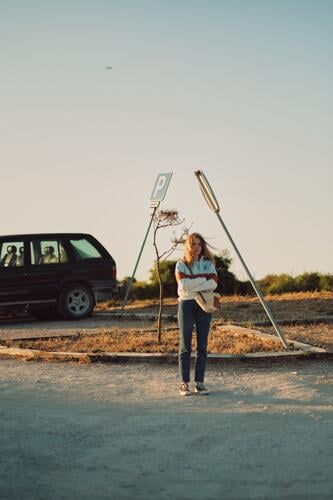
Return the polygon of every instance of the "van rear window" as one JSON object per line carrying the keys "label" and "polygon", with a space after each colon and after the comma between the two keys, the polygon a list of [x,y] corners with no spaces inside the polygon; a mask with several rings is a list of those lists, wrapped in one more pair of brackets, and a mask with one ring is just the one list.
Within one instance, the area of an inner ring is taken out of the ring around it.
{"label": "van rear window", "polygon": [[91,242],[86,239],[71,239],[70,242],[73,248],[74,252],[76,258],[81,259],[102,258],[102,256],[99,251],[95,248]]}

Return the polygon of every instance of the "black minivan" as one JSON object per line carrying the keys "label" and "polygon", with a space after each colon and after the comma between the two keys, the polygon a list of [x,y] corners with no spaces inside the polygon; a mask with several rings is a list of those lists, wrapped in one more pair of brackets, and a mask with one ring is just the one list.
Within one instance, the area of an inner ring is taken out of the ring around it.
{"label": "black minivan", "polygon": [[0,236],[0,311],[18,314],[25,311],[38,315],[51,310],[56,311],[58,315],[66,319],[80,319],[89,315],[98,301],[110,299],[117,292],[116,275],[116,264],[113,258],[103,246],[92,235],[80,233],[49,233],[45,234],[33,234]]}

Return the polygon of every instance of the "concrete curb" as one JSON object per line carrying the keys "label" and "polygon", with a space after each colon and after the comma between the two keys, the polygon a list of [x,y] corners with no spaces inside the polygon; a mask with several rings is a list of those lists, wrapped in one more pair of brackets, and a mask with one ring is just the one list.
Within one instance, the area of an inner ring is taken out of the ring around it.
{"label": "concrete curb", "polygon": [[[100,362],[107,363],[130,362],[169,363],[178,363],[178,353],[144,353],[108,352],[94,353],[90,352],[86,353],[80,352],[56,352],[0,346],[0,357],[9,358],[19,358],[27,360],[60,361],[75,361],[83,363],[93,363]],[[219,363],[223,364],[230,363],[254,363],[266,361],[272,362],[304,360],[324,360],[329,361],[333,360],[333,352],[303,351],[297,351],[279,352],[269,353],[265,352],[244,354],[240,355],[222,354],[208,354],[208,361],[214,363]],[[196,355],[192,354],[193,359]]]}

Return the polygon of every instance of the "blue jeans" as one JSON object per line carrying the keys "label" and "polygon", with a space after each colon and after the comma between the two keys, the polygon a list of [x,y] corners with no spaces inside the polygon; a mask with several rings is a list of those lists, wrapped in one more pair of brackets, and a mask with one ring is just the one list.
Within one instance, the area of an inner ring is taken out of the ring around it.
{"label": "blue jeans", "polygon": [[179,371],[182,382],[190,382],[190,370],[191,350],[192,336],[194,325],[196,326],[197,346],[197,350],[195,364],[195,382],[203,382],[204,378],[207,359],[207,351],[208,337],[212,315],[202,310],[195,300],[184,300],[179,302],[178,313],[178,321],[180,332],[179,359]]}

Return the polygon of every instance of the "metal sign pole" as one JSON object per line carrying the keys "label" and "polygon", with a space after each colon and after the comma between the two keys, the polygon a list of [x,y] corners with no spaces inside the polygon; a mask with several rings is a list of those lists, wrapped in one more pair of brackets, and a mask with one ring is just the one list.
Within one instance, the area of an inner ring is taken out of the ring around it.
{"label": "metal sign pole", "polygon": [[151,196],[150,201],[151,201],[150,206],[153,210],[150,222],[143,241],[132,275],[128,283],[123,303],[121,310],[123,311],[127,303],[130,290],[132,286],[137,268],[149,233],[152,223],[154,219],[155,213],[160,204],[163,200],[165,196],[172,176],[172,171],[167,173],[162,173],[158,174]]}
{"label": "metal sign pole", "polygon": [[287,345],[282,332],[278,326],[270,309],[268,305],[265,301],[262,294],[250,272],[237,247],[230,234],[219,213],[220,209],[216,198],[214,193],[205,176],[202,171],[194,171],[195,174],[199,182],[200,188],[205,199],[207,203],[211,210],[215,212],[222,226],[234,249],[240,260],[259,299],[265,311],[273,326],[283,345],[286,350],[289,350]]}
{"label": "metal sign pole", "polygon": [[135,274],[142,254],[148,235],[154,218],[155,213],[158,207],[158,205],[154,207],[150,221],[140,250],[139,255],[136,262],[131,278],[129,280],[126,291],[122,307],[123,311],[125,307],[126,306],[130,290],[132,286]]}

